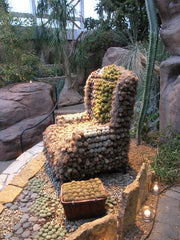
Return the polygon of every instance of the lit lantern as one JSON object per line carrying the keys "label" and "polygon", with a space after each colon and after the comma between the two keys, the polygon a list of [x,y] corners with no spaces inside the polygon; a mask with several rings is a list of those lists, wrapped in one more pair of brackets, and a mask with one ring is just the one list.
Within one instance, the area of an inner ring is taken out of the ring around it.
{"label": "lit lantern", "polygon": [[150,208],[147,206],[146,205],[143,209],[143,218],[145,222],[150,222],[152,219],[152,214]]}
{"label": "lit lantern", "polygon": [[153,193],[156,195],[160,194],[159,193],[159,188],[158,183],[155,183],[153,187]]}

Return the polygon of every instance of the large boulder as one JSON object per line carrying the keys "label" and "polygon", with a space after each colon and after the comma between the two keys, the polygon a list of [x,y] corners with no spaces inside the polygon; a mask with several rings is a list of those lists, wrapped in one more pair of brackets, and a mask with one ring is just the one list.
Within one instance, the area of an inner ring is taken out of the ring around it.
{"label": "large boulder", "polygon": [[[0,151],[1,155],[0,157],[0,161],[7,160],[15,158],[19,155],[21,150],[20,145],[20,135],[23,130],[27,128],[32,126],[37,123],[42,119],[51,111],[53,107],[52,94],[52,88],[49,84],[45,83],[38,82],[34,83],[28,83],[18,84],[10,86],[0,89]],[[48,125],[52,123],[52,116],[45,121],[36,127],[32,129],[25,132],[23,136],[23,144],[25,150],[35,144],[42,139],[42,133]]]}
{"label": "large boulder", "polygon": [[[133,64],[135,69],[136,69],[136,73],[137,75],[139,70],[145,72],[147,61],[146,57],[141,53],[140,54],[136,54],[136,56],[137,57],[133,58],[134,53],[130,50],[119,47],[111,47],[109,48],[108,48],[103,58],[102,63],[102,67],[114,64],[118,66],[123,66],[127,68],[127,65],[128,67],[129,63],[132,63],[132,59],[134,59],[135,60]],[[159,75],[160,73],[159,67],[156,64],[154,67],[154,72]],[[142,73],[140,72],[139,72],[140,75]]]}
{"label": "large boulder", "polygon": [[176,56],[177,57],[171,57],[169,58],[161,64],[161,88],[160,109],[160,128],[161,130],[166,128],[170,125],[176,132],[180,133],[180,123],[179,125],[180,117],[180,57]]}
{"label": "large boulder", "polygon": [[161,32],[161,37],[170,55],[176,55],[180,56],[180,1],[174,0],[169,1],[165,0],[155,0],[156,5],[159,11],[162,23]]}

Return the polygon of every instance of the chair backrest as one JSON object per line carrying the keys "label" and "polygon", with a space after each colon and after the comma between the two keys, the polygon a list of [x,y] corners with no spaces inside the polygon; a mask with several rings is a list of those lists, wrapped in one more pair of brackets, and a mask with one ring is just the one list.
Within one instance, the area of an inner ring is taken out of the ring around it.
{"label": "chair backrest", "polygon": [[135,99],[137,84],[138,80],[135,74],[131,71],[127,70],[122,67],[119,67],[115,65],[110,65],[102,69],[99,69],[91,73],[87,80],[85,88],[85,96],[84,100],[87,111],[91,117],[96,119],[99,122],[104,124],[109,122],[111,127],[117,127],[120,125],[129,128],[130,120],[133,114],[133,110]]}

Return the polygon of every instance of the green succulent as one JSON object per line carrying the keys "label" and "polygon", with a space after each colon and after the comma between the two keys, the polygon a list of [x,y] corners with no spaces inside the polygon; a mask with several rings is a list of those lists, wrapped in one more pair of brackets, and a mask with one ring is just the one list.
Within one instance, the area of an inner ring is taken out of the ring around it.
{"label": "green succulent", "polygon": [[49,197],[44,195],[40,195],[36,200],[36,201],[29,209],[29,211],[36,214],[37,216],[45,218],[46,217],[50,217],[54,212],[59,203],[59,199],[52,199]]}
{"label": "green succulent", "polygon": [[115,64],[110,65],[106,66],[105,66],[103,70],[103,72],[101,76],[103,79],[110,81],[117,81],[119,78],[121,73],[120,71]]}
{"label": "green succulent", "polygon": [[78,201],[92,199],[102,198],[106,197],[104,190],[101,183],[100,179],[96,178],[94,179],[92,179],[84,181],[73,181],[69,183],[64,183],[62,186],[62,198],[64,202],[74,201]]}
{"label": "green succulent", "polygon": [[110,121],[110,113],[112,105],[112,101],[113,93],[115,89],[116,85],[121,73],[117,66],[113,64],[114,65],[110,65],[103,68],[103,71],[101,75],[101,78],[98,79],[98,82],[95,91],[95,100],[93,109],[94,117],[99,123],[106,123]]}
{"label": "green succulent", "polygon": [[27,190],[32,191],[36,193],[39,193],[44,186],[46,182],[46,180],[39,179],[35,177],[31,179],[30,180],[27,187],[26,188]]}
{"label": "green succulent", "polygon": [[61,240],[65,236],[67,232],[65,228],[64,227],[59,225],[59,224],[54,225],[53,221],[49,222],[48,222],[38,231],[40,232],[36,235],[35,239],[37,240],[41,240],[41,239],[45,240],[48,239],[46,240],[56,239]]}

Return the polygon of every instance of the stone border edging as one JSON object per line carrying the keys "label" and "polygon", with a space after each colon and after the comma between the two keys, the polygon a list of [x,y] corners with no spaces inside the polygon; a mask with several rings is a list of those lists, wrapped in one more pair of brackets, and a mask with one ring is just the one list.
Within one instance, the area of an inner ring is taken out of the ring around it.
{"label": "stone border edging", "polygon": [[16,175],[12,181],[0,192],[0,215],[5,208],[6,208],[3,204],[7,203],[12,202],[16,199],[23,190],[24,187],[28,184],[28,180],[33,177],[36,173],[40,171],[40,170],[43,166],[46,160],[45,156],[43,152],[41,152],[29,162],[27,164],[18,175]]}

